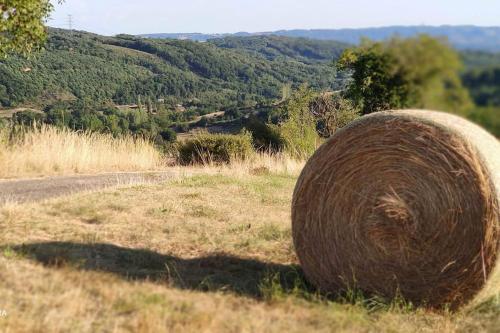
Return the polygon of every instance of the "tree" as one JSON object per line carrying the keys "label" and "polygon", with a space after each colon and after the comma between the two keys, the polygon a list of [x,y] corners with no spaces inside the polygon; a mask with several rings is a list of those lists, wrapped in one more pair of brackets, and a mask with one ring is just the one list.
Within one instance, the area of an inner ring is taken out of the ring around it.
{"label": "tree", "polygon": [[0,58],[11,52],[29,53],[34,49],[39,48],[45,40],[46,36],[46,31],[44,25],[46,19],[52,10],[53,7],[49,0],[4,0],[0,5]]}
{"label": "tree", "polygon": [[12,118],[12,123],[16,125],[31,126],[39,125],[43,123],[44,122],[45,114],[41,113],[37,113],[29,111],[22,111],[14,114]]}
{"label": "tree", "polygon": [[176,141],[177,136],[176,132],[169,128],[162,130],[159,134],[161,137],[163,141],[171,143]]}
{"label": "tree", "polygon": [[337,130],[345,126],[360,116],[360,110],[354,106],[352,102],[337,93],[332,94],[326,93],[322,93],[313,99],[310,105],[311,112],[316,120],[316,128],[319,135],[325,138],[332,136]]}
{"label": "tree", "polygon": [[345,95],[362,108],[363,114],[389,109],[414,107],[419,108],[430,108],[464,114],[472,105],[470,98],[466,89],[462,86],[459,74],[462,64],[457,53],[443,41],[425,35],[421,35],[416,37],[407,39],[395,38],[385,42],[376,42],[364,41],[360,47],[345,51],[338,63],[338,68],[352,72],[352,80]]}
{"label": "tree", "polygon": [[310,105],[314,95],[312,91],[307,86],[303,85],[296,91],[292,95],[281,107],[279,111],[281,113],[279,124],[271,127],[276,129],[284,143],[285,151],[291,155],[298,158],[307,158],[316,150],[319,140],[316,130],[316,122],[310,110]]}
{"label": "tree", "polygon": [[45,121],[46,123],[60,127],[68,126],[71,122],[72,115],[70,111],[68,110],[66,106],[62,105],[54,105],[49,107],[45,111],[46,117]]}
{"label": "tree", "polygon": [[279,127],[275,125],[267,123],[263,121],[254,115],[250,115],[248,119],[244,119],[244,129],[251,133],[253,141],[254,147],[258,150],[266,152],[276,152],[280,151],[284,149],[284,143],[279,131]]}

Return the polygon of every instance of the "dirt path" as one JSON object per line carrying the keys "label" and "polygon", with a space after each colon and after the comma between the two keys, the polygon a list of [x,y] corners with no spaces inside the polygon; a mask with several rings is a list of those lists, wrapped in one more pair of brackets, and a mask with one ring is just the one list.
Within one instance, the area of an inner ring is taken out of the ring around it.
{"label": "dirt path", "polygon": [[188,122],[184,123],[185,124],[192,124],[196,123],[202,119],[203,118],[208,118],[206,119],[214,118],[219,116],[223,116],[225,115],[225,111],[217,111],[219,112],[215,112],[211,113],[196,117],[196,118]]}
{"label": "dirt path", "polygon": [[51,177],[36,179],[4,180],[0,180],[0,205],[9,202],[21,203],[38,201],[83,191],[96,190],[103,189],[108,187],[138,183],[157,183],[171,179],[179,176],[179,173],[175,171],[166,171],[162,172],[138,173],[113,173],[93,175],[85,175],[65,176]]}

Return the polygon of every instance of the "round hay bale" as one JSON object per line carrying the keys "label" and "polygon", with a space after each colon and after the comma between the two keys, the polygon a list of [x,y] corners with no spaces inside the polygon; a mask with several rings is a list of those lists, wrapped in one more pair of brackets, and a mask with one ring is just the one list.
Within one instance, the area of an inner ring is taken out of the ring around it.
{"label": "round hay bale", "polygon": [[492,275],[499,250],[500,144],[495,138],[479,127],[459,117],[439,112],[418,110],[384,111],[363,117],[338,132],[321,147],[307,163],[296,185],[292,206],[292,226],[294,243],[299,260],[307,278],[323,292],[333,292],[353,288],[390,298],[400,295],[415,304],[436,307],[446,305],[455,308],[472,299],[485,285]]}

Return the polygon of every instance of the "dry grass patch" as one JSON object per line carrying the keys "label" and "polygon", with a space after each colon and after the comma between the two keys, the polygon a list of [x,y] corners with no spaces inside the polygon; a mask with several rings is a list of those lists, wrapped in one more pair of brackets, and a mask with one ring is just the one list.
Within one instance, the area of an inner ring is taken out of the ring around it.
{"label": "dry grass patch", "polygon": [[161,155],[149,141],[143,139],[127,136],[119,138],[114,138],[110,135],[86,132],[74,132],[68,129],[62,129],[44,125],[40,128],[27,131],[12,142],[7,142],[6,138],[0,139],[0,178],[8,178],[46,175],[122,171],[140,171],[156,169],[161,165],[162,161]]}
{"label": "dry grass patch", "polygon": [[214,174],[194,176],[171,181],[165,184],[133,186],[125,189],[112,189],[99,193],[88,193],[50,201],[43,204],[11,205],[0,208],[0,278],[0,309],[5,309],[9,315],[0,319],[0,330],[6,331],[147,332],[175,331],[198,332],[292,332],[315,331],[365,332],[396,331],[420,332],[493,331],[500,323],[500,303],[495,299],[478,310],[470,310],[454,315],[433,313],[399,304],[388,304],[356,294],[330,299],[318,294],[305,282],[294,253],[290,232],[290,201],[295,181],[295,176],[270,174],[244,177],[238,171],[225,174],[212,170]]}

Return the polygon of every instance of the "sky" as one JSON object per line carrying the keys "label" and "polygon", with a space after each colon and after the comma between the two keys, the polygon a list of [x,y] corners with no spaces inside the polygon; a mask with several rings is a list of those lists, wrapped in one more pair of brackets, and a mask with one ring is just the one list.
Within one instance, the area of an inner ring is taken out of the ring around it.
{"label": "sky", "polygon": [[68,15],[72,16],[73,28],[106,35],[114,35],[120,33],[133,34],[171,32],[233,33],[241,31],[258,32],[286,29],[326,29],[372,27],[395,25],[459,25],[500,26],[500,0],[314,0],[130,0],[66,0],[61,6],[56,0],[52,0],[56,8],[47,25],[64,28],[68,27]]}

